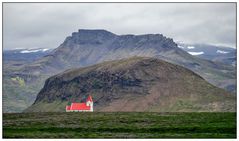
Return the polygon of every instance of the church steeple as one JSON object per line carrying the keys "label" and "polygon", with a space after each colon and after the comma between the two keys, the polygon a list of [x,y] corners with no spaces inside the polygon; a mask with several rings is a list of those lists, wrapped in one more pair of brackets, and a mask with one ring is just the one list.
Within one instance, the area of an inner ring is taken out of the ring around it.
{"label": "church steeple", "polygon": [[89,95],[86,101],[86,105],[89,106],[90,106],[90,111],[93,111],[93,101],[91,95]]}
{"label": "church steeple", "polygon": [[93,102],[91,95],[89,95],[86,101],[86,102],[91,101],[89,102]]}

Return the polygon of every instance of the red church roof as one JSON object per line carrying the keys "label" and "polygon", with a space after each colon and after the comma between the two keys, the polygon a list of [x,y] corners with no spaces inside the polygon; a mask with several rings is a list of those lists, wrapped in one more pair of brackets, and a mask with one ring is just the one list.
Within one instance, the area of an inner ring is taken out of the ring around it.
{"label": "red church roof", "polygon": [[72,103],[71,106],[70,110],[90,110],[90,106],[87,106],[86,103]]}
{"label": "red church roof", "polygon": [[[86,103],[71,103],[71,105],[70,106],[66,106],[66,111],[82,110],[88,110],[86,111],[91,110],[91,106],[87,106]],[[86,101],[86,102],[91,101],[89,102],[93,102],[91,95],[90,97],[89,95]]]}

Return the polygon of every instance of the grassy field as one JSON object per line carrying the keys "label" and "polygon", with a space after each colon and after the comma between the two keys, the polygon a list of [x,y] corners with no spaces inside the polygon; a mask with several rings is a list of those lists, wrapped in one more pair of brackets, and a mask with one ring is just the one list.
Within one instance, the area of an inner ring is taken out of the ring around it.
{"label": "grassy field", "polygon": [[32,113],[10,114],[3,114],[3,138],[236,138],[236,113],[99,113],[96,112],[92,113]]}

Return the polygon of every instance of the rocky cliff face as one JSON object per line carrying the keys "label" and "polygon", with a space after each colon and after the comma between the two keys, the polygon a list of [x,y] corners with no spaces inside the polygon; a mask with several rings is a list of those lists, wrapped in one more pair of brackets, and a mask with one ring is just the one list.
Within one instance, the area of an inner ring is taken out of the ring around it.
{"label": "rocky cliff face", "polygon": [[47,79],[43,88],[38,95],[36,100],[33,105],[25,111],[28,112],[64,111],[66,103],[77,101],[84,101],[88,94],[93,95],[95,110],[98,111],[147,111],[162,112],[195,111],[235,111],[236,100],[234,95],[231,94],[206,82],[203,78],[191,71],[182,67],[157,59],[137,57],[115,61],[111,61],[84,68],[69,70],[51,77]]}

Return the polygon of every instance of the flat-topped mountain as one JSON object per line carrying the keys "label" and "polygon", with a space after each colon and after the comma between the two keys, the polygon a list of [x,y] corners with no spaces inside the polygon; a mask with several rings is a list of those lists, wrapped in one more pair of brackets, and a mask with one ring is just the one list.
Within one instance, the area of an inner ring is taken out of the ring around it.
{"label": "flat-topped mountain", "polygon": [[[187,68],[202,76],[206,80],[214,85],[228,90],[235,91],[236,87],[236,81],[235,69],[234,67],[198,58],[191,55],[179,48],[173,39],[165,37],[161,34],[129,35],[117,35],[105,30],[84,30],[80,29],[78,32],[74,32],[71,36],[67,37],[63,43],[57,48],[52,51],[47,55],[29,64],[26,64],[16,69],[6,70],[3,77],[5,83],[4,86],[4,104],[3,102],[4,109],[15,109],[14,104],[19,102],[12,99],[13,95],[33,95],[30,99],[21,99],[20,102],[24,102],[27,101],[25,105],[28,105],[36,99],[31,99],[34,98],[43,86],[45,79],[51,76],[71,68],[76,68],[89,66],[106,61],[116,60],[133,57],[134,56],[158,58]],[[23,86],[19,86],[19,82],[12,81],[12,79],[23,80],[25,85]],[[10,96],[12,100],[9,100]]]}
{"label": "flat-topped mountain", "polygon": [[87,67],[76,69],[71,69],[53,76],[47,79],[43,88],[39,93],[33,105],[28,108],[25,112],[48,112],[65,111],[65,105],[70,102],[79,101],[84,101],[89,94],[92,95],[94,102],[94,109],[97,111],[137,111],[160,112],[172,112],[205,111],[235,111],[236,105],[236,99],[234,95],[212,85],[206,81],[200,76],[193,72],[185,68],[154,58],[132,57],[134,58],[124,59],[116,61],[110,61]]}
{"label": "flat-topped mountain", "polygon": [[[22,70],[22,72],[34,74],[45,73],[54,74],[67,69],[75,67],[83,67],[99,63],[105,61],[127,58],[134,56],[151,57],[159,58],[169,62],[183,66],[197,73],[213,84],[219,87],[227,89],[229,86],[231,91],[236,91],[230,88],[235,87],[235,69],[234,67],[198,58],[191,55],[179,48],[178,48],[176,43],[171,39],[166,37],[161,34],[130,35],[117,35],[112,33],[105,30],[79,30],[79,32],[72,33],[72,36],[67,37],[63,43],[56,49],[50,54],[40,59],[29,65],[25,66]],[[226,83],[229,85],[221,85]]]}
{"label": "flat-topped mountain", "polygon": [[67,37],[63,43],[50,54],[23,68],[24,71],[27,72],[39,73],[41,72],[56,73],[56,71],[60,72],[60,71],[74,67],[82,67],[87,66],[105,61],[126,58],[134,56],[147,56],[149,57],[158,55],[159,52],[165,52],[171,50],[176,50],[183,51],[177,48],[177,44],[171,39],[167,38],[160,34],[133,35],[117,35],[112,33],[105,30],[79,30],[79,32],[73,32],[71,36]]}

